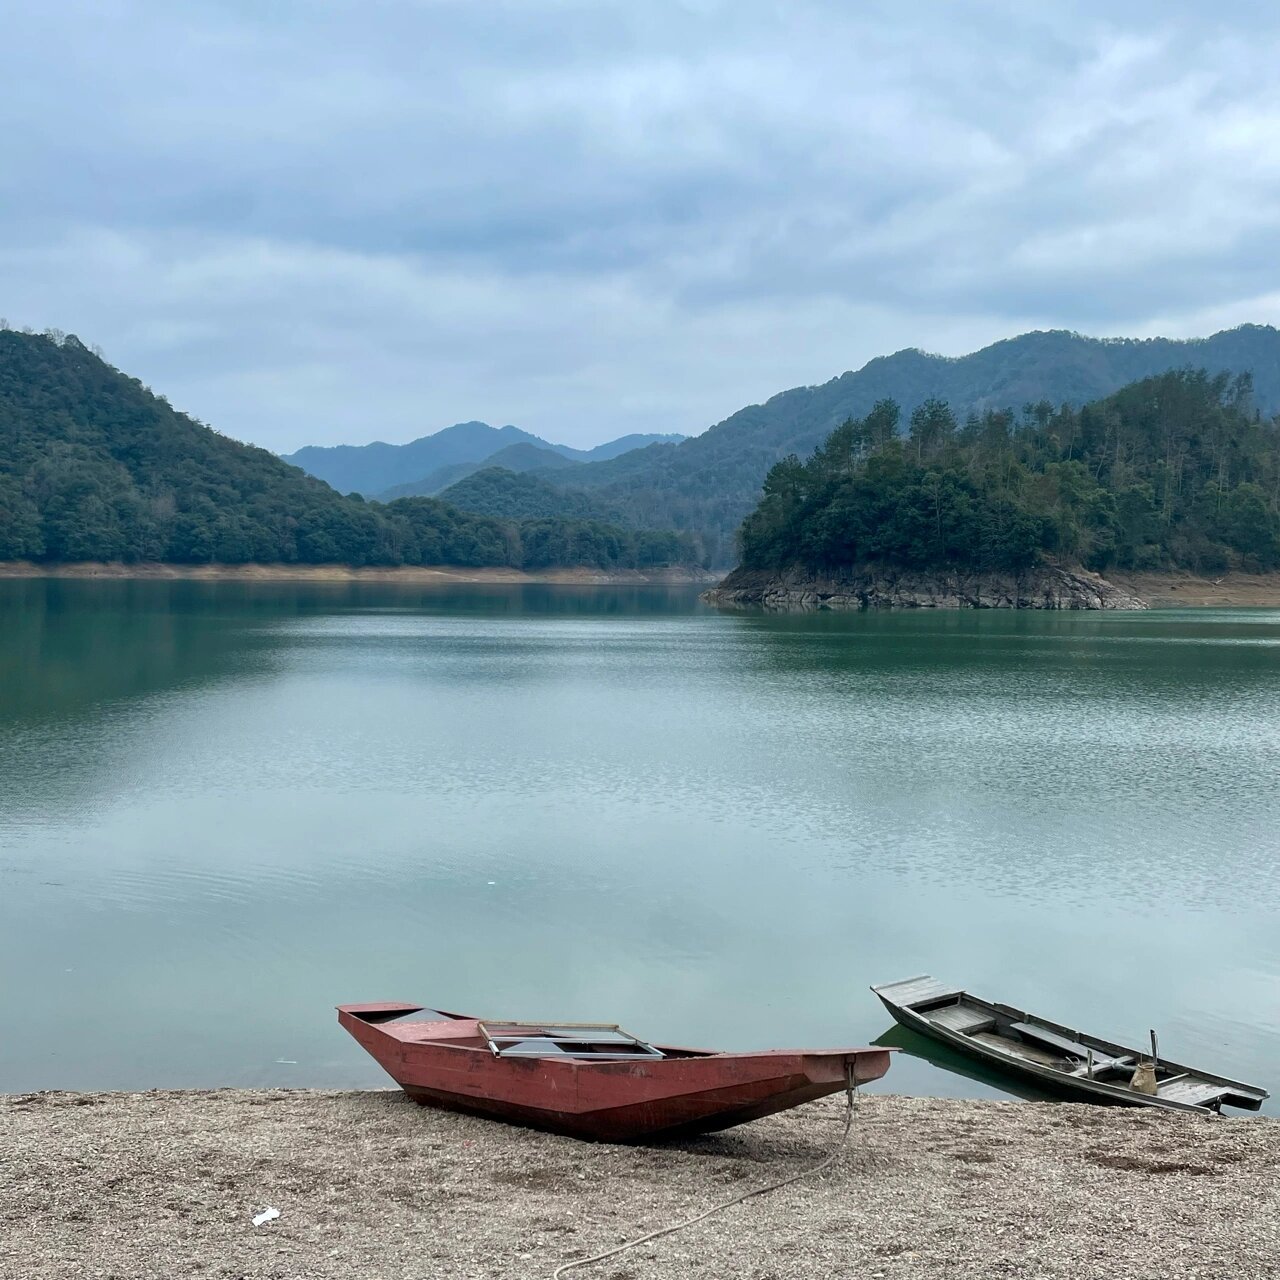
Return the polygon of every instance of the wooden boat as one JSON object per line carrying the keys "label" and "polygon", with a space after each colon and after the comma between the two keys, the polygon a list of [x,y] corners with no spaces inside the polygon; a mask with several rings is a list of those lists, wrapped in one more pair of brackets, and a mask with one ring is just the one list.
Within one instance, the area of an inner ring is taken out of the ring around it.
{"label": "wooden boat", "polygon": [[589,1139],[623,1142],[675,1134],[721,1130],[882,1077],[890,1064],[889,1048],[721,1053],[647,1043],[611,1024],[573,1024],[482,1020],[402,1002],[339,1005],[339,1021],[416,1102]]}
{"label": "wooden boat", "polygon": [[[1266,1090],[1160,1058],[1154,1032],[1149,1054],[1086,1034],[1008,1006],[985,1000],[926,975],[871,988],[898,1022],[1000,1070],[1033,1080],[1049,1092],[1081,1101],[1148,1106],[1194,1112],[1217,1111],[1225,1104],[1256,1110],[1269,1095]],[[1155,1093],[1138,1092],[1130,1085],[1141,1062],[1153,1063]]]}

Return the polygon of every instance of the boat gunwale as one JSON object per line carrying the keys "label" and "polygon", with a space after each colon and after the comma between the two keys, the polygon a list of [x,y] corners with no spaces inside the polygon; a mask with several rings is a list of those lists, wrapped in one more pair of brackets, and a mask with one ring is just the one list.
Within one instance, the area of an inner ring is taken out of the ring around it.
{"label": "boat gunwale", "polygon": [[[626,1069],[643,1062],[647,1067],[709,1059],[718,1061],[810,1058],[833,1059],[857,1058],[864,1055],[896,1052],[895,1047],[867,1045],[820,1049],[788,1048],[730,1051],[700,1049],[642,1041],[662,1053],[662,1057],[637,1055],[619,1059],[592,1055],[554,1054],[543,1057],[528,1055],[495,1055],[478,1031],[475,1044],[441,1037],[411,1039],[391,1033],[389,1022],[369,1022],[362,1017],[362,1012],[398,1008],[403,1012],[413,1012],[426,1006],[393,1005],[389,1001],[363,1005],[335,1005],[341,1024],[349,1031],[344,1019],[350,1019],[362,1027],[405,1049],[462,1051],[482,1055],[485,1060],[505,1063],[532,1062],[575,1070],[587,1066],[605,1069]],[[474,1025],[485,1021],[465,1015],[449,1014],[449,1020]],[[422,1024],[447,1025],[439,1020],[424,1019]],[[420,1024],[411,1022],[394,1024],[403,1027]]]}

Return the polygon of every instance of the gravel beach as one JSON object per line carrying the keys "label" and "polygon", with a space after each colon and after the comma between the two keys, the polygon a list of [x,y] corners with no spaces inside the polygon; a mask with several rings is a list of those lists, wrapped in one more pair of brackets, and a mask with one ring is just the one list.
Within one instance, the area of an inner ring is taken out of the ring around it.
{"label": "gravel beach", "polygon": [[[184,1276],[243,1280],[419,1280],[423,1277],[550,1277],[558,1264],[594,1253],[819,1162],[840,1139],[844,1103],[831,1099],[717,1135],[668,1145],[630,1148],[593,1145],[416,1107],[397,1092],[225,1091],[34,1095],[0,1097],[0,1274],[7,1280],[178,1280]],[[1264,1118],[1221,1119],[1065,1105],[871,1096],[859,1098],[852,1135],[823,1175],[742,1203],[707,1221],[569,1275],[624,1280],[694,1276],[790,1280],[794,1277],[896,1277],[1247,1278],[1280,1276],[1280,1121]],[[270,1205],[280,1218],[255,1228],[252,1217]]]}

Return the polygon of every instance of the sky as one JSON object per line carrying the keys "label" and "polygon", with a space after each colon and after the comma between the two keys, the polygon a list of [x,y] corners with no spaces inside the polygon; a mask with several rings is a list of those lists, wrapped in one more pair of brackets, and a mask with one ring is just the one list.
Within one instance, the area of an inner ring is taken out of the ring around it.
{"label": "sky", "polygon": [[818,383],[908,345],[955,356],[1030,328],[1066,328],[1097,335],[1198,336],[1243,322],[1280,323],[1280,9],[1230,0],[1108,3],[752,0],[255,0],[7,0],[0,22],[0,313],[11,325],[71,331],[178,406],[229,435],[285,453],[306,444],[402,442],[466,419],[515,424],[557,442],[584,446],[637,430],[692,434],[789,386]]}

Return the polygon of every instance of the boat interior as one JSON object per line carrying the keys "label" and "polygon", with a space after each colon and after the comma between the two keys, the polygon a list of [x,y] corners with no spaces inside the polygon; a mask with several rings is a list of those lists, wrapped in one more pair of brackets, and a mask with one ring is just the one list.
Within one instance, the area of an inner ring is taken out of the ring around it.
{"label": "boat interior", "polygon": [[395,1023],[418,1022],[474,1021],[461,1015],[414,1006],[398,1006],[387,1008],[354,1009],[353,1015],[362,1021],[374,1025],[383,1025]]}
{"label": "boat interior", "polygon": [[[616,1024],[524,1021],[515,1022],[472,1018],[439,1010],[403,1007],[359,1009],[352,1015],[367,1023],[385,1027],[398,1038],[411,1041],[431,1041],[473,1048],[486,1048],[497,1058],[555,1058],[588,1059],[593,1061],[680,1058],[713,1056],[705,1051],[653,1045],[629,1033]],[[455,1028],[447,1027],[450,1022],[460,1024]]]}
{"label": "boat interior", "polygon": [[589,1057],[596,1059],[663,1058],[665,1053],[613,1024],[548,1024],[486,1021],[479,1022],[478,1027],[496,1057],[548,1057],[552,1056]]}

